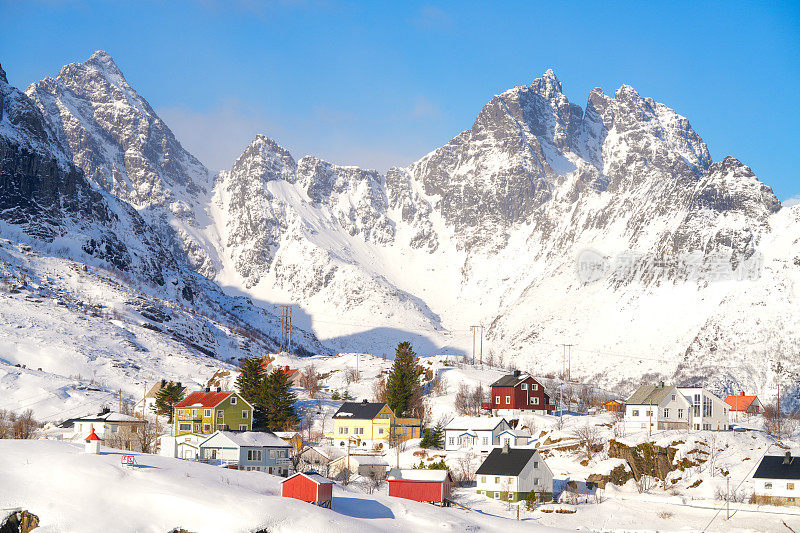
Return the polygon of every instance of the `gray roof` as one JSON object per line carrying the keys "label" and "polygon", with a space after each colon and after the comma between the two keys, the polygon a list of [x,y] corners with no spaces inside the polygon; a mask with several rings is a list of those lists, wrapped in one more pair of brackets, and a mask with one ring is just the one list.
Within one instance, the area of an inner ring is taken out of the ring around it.
{"label": "gray roof", "polygon": [[490,385],[493,387],[504,387],[515,386],[520,383],[531,377],[529,374],[523,373],[518,374],[520,375],[514,375],[513,373],[504,376],[499,379]]}
{"label": "gray roof", "polygon": [[248,431],[244,432],[224,431],[220,430],[211,435],[202,445],[209,441],[213,437],[219,434],[225,437],[235,444],[241,447],[292,447],[272,432],[260,432]]}
{"label": "gray roof", "polygon": [[370,420],[374,419],[386,404],[381,402],[377,403],[365,402],[345,402],[337,411],[332,418],[361,419]]}
{"label": "gray roof", "polygon": [[800,479],[800,457],[793,457],[788,452],[783,456],[764,456],[756,471],[753,475],[752,478],[777,479],[789,479],[796,480]]}
{"label": "gray roof", "polygon": [[506,451],[501,448],[495,448],[490,453],[478,469],[475,474],[497,475],[518,476],[529,462],[536,454],[537,450],[530,448],[510,448]]}
{"label": "gray roof", "polygon": [[657,405],[672,392],[674,386],[665,386],[643,385],[626,401],[626,405]]}

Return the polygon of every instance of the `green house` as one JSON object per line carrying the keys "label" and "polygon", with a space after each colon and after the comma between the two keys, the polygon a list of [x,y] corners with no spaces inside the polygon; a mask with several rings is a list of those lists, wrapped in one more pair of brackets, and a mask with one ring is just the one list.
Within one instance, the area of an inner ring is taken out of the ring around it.
{"label": "green house", "polygon": [[174,436],[189,434],[211,434],[218,430],[229,430],[252,431],[253,406],[243,399],[238,393],[230,391],[222,391],[218,388],[214,390],[207,388],[203,391],[192,392],[174,407]]}

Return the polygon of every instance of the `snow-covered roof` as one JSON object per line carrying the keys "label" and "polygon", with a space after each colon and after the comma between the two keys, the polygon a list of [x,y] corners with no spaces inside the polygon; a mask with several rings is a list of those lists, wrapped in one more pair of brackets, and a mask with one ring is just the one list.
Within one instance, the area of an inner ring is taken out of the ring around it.
{"label": "snow-covered roof", "polygon": [[421,469],[402,469],[394,468],[388,473],[387,480],[425,481],[445,481],[449,473],[447,470]]}
{"label": "snow-covered roof", "polygon": [[330,480],[319,474],[315,472],[309,471],[311,472],[299,472],[283,480],[281,483],[284,483],[297,476],[303,476],[313,481],[318,484],[333,484],[333,481]]}
{"label": "snow-covered roof", "polygon": [[106,413],[102,413],[92,416],[75,419],[74,422],[100,421],[107,422],[139,422],[144,423],[146,422],[142,419],[116,412],[110,412]]}
{"label": "snow-covered roof", "polygon": [[508,429],[500,433],[500,435],[508,433],[513,435],[518,438],[531,438],[531,435],[526,433],[525,432],[520,430]]}
{"label": "snow-covered roof", "polygon": [[380,456],[370,455],[351,455],[350,460],[361,466],[375,465],[380,466],[388,466],[388,462],[384,458]]}
{"label": "snow-covered roof", "polygon": [[222,431],[217,431],[200,445],[204,445],[218,434],[223,436],[238,446],[247,447],[259,447],[263,446],[274,447],[290,447],[290,445],[273,433],[269,432],[258,432],[250,431],[244,432]]}
{"label": "snow-covered roof", "polygon": [[454,417],[445,427],[446,430],[474,430],[489,431],[494,429],[505,420],[503,417]]}

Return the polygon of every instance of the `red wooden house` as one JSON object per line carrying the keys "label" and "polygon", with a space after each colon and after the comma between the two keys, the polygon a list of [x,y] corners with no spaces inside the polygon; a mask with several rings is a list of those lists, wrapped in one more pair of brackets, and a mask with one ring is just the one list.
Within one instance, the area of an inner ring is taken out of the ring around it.
{"label": "red wooden house", "polygon": [[610,412],[624,413],[625,409],[625,402],[618,400],[612,400],[606,401],[603,405],[603,409]]}
{"label": "red wooden house", "polygon": [[281,486],[281,495],[284,497],[296,498],[307,502],[312,502],[322,507],[332,508],[332,496],[333,482],[326,478],[315,472],[299,472],[282,481]]}
{"label": "red wooden house", "polygon": [[453,481],[449,471],[445,470],[413,469],[404,469],[394,468],[389,473],[387,479],[389,492],[389,496],[398,497],[423,502],[439,503],[446,505],[449,498]]}
{"label": "red wooden house", "polygon": [[517,371],[513,373],[502,377],[491,385],[491,395],[489,401],[482,403],[482,408],[492,411],[496,415],[503,415],[508,414],[512,415],[519,414],[524,411],[536,411],[549,412],[555,409],[555,405],[551,404],[550,397],[540,383],[528,374]]}

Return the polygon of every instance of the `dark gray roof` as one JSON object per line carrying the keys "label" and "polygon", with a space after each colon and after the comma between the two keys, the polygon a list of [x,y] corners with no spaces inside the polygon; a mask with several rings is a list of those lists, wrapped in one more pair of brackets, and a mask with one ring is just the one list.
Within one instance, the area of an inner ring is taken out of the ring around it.
{"label": "dark gray roof", "polygon": [[791,457],[788,464],[784,464],[785,456],[764,456],[752,478],[779,479],[800,479],[800,457]]}
{"label": "dark gray roof", "polygon": [[507,453],[503,453],[503,448],[495,448],[487,457],[475,473],[477,474],[514,476],[518,476],[534,455],[537,450],[528,448],[510,448]]}
{"label": "dark gray roof", "polygon": [[385,403],[353,402],[345,402],[337,411],[333,416],[333,418],[360,419],[370,420],[374,419],[380,411],[386,404]]}
{"label": "dark gray roof", "polygon": [[524,381],[530,377],[527,373],[522,373],[519,375],[509,374],[502,377],[493,383],[492,383],[491,387],[512,387]]}
{"label": "dark gray roof", "polygon": [[673,390],[674,386],[662,386],[642,385],[625,403],[628,405],[658,405]]}

